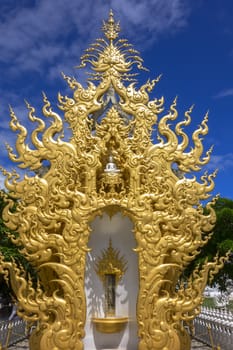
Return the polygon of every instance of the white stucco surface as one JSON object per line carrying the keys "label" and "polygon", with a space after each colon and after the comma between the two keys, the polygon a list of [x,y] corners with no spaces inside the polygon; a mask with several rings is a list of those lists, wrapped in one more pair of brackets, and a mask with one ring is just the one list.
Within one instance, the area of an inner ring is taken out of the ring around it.
{"label": "white stucco surface", "polygon": [[[101,217],[96,217],[91,226],[92,230],[88,246],[92,249],[87,255],[86,269],[85,288],[87,307],[87,318],[85,330],[86,334],[84,341],[84,350],[104,350],[108,349],[133,350],[137,348],[138,341],[137,334],[136,309],[138,290],[138,260],[137,253],[132,250],[136,247],[136,243],[133,232],[133,225],[129,218],[118,213],[111,218],[106,213]],[[112,241],[112,246],[120,251],[120,256],[124,256],[127,263],[127,271],[117,287],[116,292],[116,316],[128,317],[129,321],[126,327],[122,332],[113,334],[106,334],[98,332],[93,325],[91,321],[91,317],[104,317],[104,291],[102,283],[97,275],[95,271],[95,262],[97,257],[101,256],[102,251],[108,247],[110,237]]]}

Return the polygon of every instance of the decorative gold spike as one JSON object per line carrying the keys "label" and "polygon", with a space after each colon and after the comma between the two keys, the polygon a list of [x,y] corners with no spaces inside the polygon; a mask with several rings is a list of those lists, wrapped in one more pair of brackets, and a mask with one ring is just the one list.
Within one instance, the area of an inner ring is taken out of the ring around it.
{"label": "decorative gold spike", "polygon": [[109,13],[109,18],[107,22],[103,21],[103,25],[102,29],[106,37],[109,39],[110,43],[118,37],[118,33],[120,32],[120,27],[119,22],[117,23],[115,23],[113,12],[111,9]]}
{"label": "decorative gold spike", "polygon": [[120,251],[112,247],[112,241],[113,240],[109,239],[109,245],[107,249],[103,251],[101,256],[98,259],[96,263],[96,273],[105,284],[105,276],[108,275],[115,275],[116,277],[116,283],[119,283],[120,280],[123,276],[126,271],[126,264],[127,264],[124,257],[120,257]]}
{"label": "decorative gold spike", "polygon": [[[31,147],[28,143],[27,129],[21,125],[12,108],[10,108],[10,128],[17,133],[16,155],[8,145],[9,158],[20,167],[30,171],[30,175],[19,176],[16,172],[8,172],[0,168],[6,178],[5,183],[10,194],[3,212],[3,218],[8,228],[17,231],[18,236],[11,239],[22,248],[22,252],[38,272],[39,285],[33,286],[30,280],[26,280],[21,267],[14,262],[6,262],[0,255],[0,271],[11,283],[19,304],[19,314],[27,320],[37,321],[37,327],[30,337],[30,350],[83,350],[84,328],[87,316],[84,282],[86,258],[91,228],[90,223],[98,215],[104,212],[111,216],[120,211],[131,218],[134,225],[134,234],[137,245],[139,280],[137,304],[138,350],[174,350],[190,349],[189,337],[183,326],[184,321],[191,321],[199,311],[202,300],[202,292],[209,276],[217,273],[225,260],[220,258],[194,271],[185,288],[180,282],[180,289],[176,290],[183,272],[210,238],[216,219],[213,207],[216,199],[208,202],[204,211],[202,204],[210,195],[214,187],[215,173],[198,178],[195,173],[210,160],[211,148],[205,155],[202,138],[208,133],[207,114],[198,129],[193,132],[191,150],[188,136],[183,128],[190,124],[192,108],[185,112],[185,120],[179,121],[176,98],[172,103],[169,111],[160,117],[164,109],[164,97],[150,99],[149,93],[160,78],[149,81],[136,89],[134,67],[143,69],[141,57],[125,39],[118,39],[120,27],[110,10],[109,19],[102,25],[106,39],[98,39],[81,58],[81,67],[90,64],[92,71],[91,80],[85,88],[74,78],[63,76],[72,92],[72,97],[58,95],[59,108],[64,115],[64,119],[54,112],[47,97],[43,96],[43,119],[36,116],[34,108],[27,103],[29,120],[36,126],[31,134]],[[109,246],[97,263],[96,268],[98,276],[113,275],[119,280],[126,270],[125,261],[109,242]],[[64,138],[67,123],[71,133]],[[159,137],[154,140],[155,127]],[[192,172],[193,176],[186,174]]]}

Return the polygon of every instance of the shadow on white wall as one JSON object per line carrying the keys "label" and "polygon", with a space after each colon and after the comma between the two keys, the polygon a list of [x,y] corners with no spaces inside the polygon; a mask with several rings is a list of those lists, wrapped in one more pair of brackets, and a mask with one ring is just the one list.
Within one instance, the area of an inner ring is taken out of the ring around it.
{"label": "shadow on white wall", "polygon": [[[85,350],[94,349],[98,350],[109,349],[136,350],[138,342],[137,333],[136,308],[137,301],[139,280],[138,275],[138,256],[133,250],[136,246],[136,242],[133,233],[133,223],[128,217],[124,216],[119,212],[111,218],[105,213],[101,216],[96,217],[91,224],[92,231],[90,237],[88,246],[92,249],[87,255],[86,265],[85,288],[87,307],[87,317],[85,330],[86,334],[84,341],[84,346]],[[120,255],[124,257],[127,262],[127,269],[122,279],[116,289],[116,316],[121,317],[125,316],[129,318],[128,326],[122,331],[118,333],[108,334],[98,332],[93,325],[91,321],[91,317],[104,317],[104,289],[101,281],[95,271],[95,262],[97,258],[101,256],[103,250],[108,247],[110,237],[114,248],[120,251]]]}

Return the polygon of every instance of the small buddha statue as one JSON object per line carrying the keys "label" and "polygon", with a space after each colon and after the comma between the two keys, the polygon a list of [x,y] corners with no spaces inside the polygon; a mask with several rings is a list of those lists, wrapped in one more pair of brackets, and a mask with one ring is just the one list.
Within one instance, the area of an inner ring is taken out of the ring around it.
{"label": "small buddha statue", "polygon": [[109,159],[108,163],[107,163],[104,171],[107,173],[117,173],[121,171],[119,170],[114,162],[112,155],[111,156],[110,154]]}

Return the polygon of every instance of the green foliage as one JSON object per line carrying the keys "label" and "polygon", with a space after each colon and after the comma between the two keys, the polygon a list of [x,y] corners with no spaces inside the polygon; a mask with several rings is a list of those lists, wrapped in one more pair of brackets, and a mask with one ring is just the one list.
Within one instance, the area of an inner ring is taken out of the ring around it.
{"label": "green foliage", "polygon": [[222,209],[227,208],[233,209],[233,200],[225,198],[219,198],[216,203],[214,207],[217,212],[218,212]]}
{"label": "green foliage", "polygon": [[0,251],[6,260],[9,261],[13,258],[17,261],[18,261],[22,262],[23,258],[22,254],[20,252],[20,247],[18,247],[14,244],[12,242],[9,236],[10,234],[16,236],[17,234],[18,233],[11,232],[5,225],[3,221],[2,216],[3,210],[5,206],[6,205],[4,201],[3,196],[0,196]]}
{"label": "green foliage", "polygon": [[224,268],[214,277],[213,284],[218,283],[221,291],[225,291],[227,287],[227,283],[228,279],[233,280],[233,200],[228,199],[224,198],[219,198],[216,203],[214,208],[215,208],[217,218],[215,227],[213,233],[213,235],[209,241],[206,246],[203,247],[201,253],[196,260],[198,263],[203,261],[207,256],[209,260],[213,260],[217,253],[222,256],[226,255],[228,251],[231,253],[229,261],[225,263]]}
{"label": "green foliage", "polygon": [[227,306],[228,309],[232,312],[233,312],[233,301],[231,300]]}
{"label": "green foliage", "polygon": [[[202,305],[206,307],[212,308],[216,308],[216,306],[215,299],[212,297],[205,297]],[[232,312],[233,310],[233,301],[230,301],[226,306],[226,308]]]}
{"label": "green foliage", "polygon": [[215,301],[213,297],[206,297],[203,302],[203,305],[204,307],[215,308],[216,304],[215,306]]}
{"label": "green foliage", "polygon": [[225,239],[225,240],[219,243],[218,246],[220,254],[224,254],[224,253],[229,251],[233,252],[233,240],[229,239]]}
{"label": "green foliage", "polygon": [[[21,264],[24,268],[26,273],[30,273],[33,277],[35,274],[32,268],[26,259],[21,252],[22,247],[15,245],[11,240],[10,235],[17,237],[17,233],[15,232],[10,231],[5,225],[3,220],[2,217],[3,210],[6,204],[3,198],[5,196],[0,196],[0,253],[5,257],[3,258],[7,261],[12,261],[13,258],[17,264],[18,263]],[[11,290],[10,286],[7,285],[3,278],[0,278],[0,290],[1,294],[6,295],[11,294]]]}

